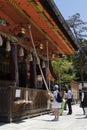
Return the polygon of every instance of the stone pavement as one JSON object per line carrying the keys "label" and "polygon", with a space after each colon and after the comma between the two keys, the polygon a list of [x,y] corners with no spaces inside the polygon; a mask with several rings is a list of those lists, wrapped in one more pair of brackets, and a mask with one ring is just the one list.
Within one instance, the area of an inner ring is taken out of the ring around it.
{"label": "stone pavement", "polygon": [[53,121],[51,120],[55,117],[51,114],[47,114],[31,118],[16,122],[8,123],[0,123],[0,130],[18,130],[16,129],[25,130],[87,130],[87,118],[83,118],[85,117],[83,114],[82,108],[80,108],[78,104],[74,105],[73,106],[73,114],[71,115],[67,115],[67,111],[64,111],[63,115],[61,117],[60,115],[60,120],[58,121]]}

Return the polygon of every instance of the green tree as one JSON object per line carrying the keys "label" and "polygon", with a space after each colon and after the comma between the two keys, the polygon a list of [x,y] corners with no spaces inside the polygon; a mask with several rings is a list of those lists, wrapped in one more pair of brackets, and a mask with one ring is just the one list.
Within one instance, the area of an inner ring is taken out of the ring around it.
{"label": "green tree", "polygon": [[56,76],[55,82],[56,82],[62,85],[63,87],[63,85],[67,85],[68,82],[69,84],[71,80],[75,80],[76,78],[76,74],[74,69],[73,68],[73,63],[70,61],[68,59],[66,55],[62,55],[62,57],[60,58],[55,59],[57,60],[52,61],[52,64],[53,70]]}
{"label": "green tree", "polygon": [[74,68],[76,69],[77,75],[78,76],[80,81],[82,81],[82,86],[84,86],[83,81],[86,80],[87,82],[87,77],[86,79],[87,75],[86,68],[87,61],[87,57],[86,55],[87,51],[86,47],[87,47],[86,43],[87,45],[87,39],[86,41],[87,37],[87,23],[80,19],[80,15],[79,13],[75,13],[77,14],[73,15],[67,20],[66,21],[71,29],[78,43],[81,47],[81,48],[73,57]]}
{"label": "green tree", "polygon": [[70,17],[70,15],[68,20],[66,20],[66,21],[73,33],[76,39],[80,41],[78,42],[81,43],[81,41],[79,40],[86,39],[87,37],[87,22],[84,22],[84,21],[80,19],[80,14],[78,13],[75,14]]}
{"label": "green tree", "polygon": [[78,77],[77,81],[83,81],[82,87],[83,85],[84,87],[84,81],[87,81],[87,41],[86,40],[84,41],[83,42],[81,45],[83,51],[82,52],[82,56],[79,52],[78,54],[76,53],[73,55],[71,55],[73,63],[74,68],[76,72],[76,76]]}

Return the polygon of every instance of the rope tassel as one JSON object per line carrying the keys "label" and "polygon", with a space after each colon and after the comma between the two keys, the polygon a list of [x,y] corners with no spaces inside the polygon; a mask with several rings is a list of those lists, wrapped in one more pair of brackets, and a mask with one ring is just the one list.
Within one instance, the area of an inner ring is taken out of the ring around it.
{"label": "rope tassel", "polygon": [[52,94],[51,93],[46,82],[42,69],[40,65],[40,63],[38,59],[38,57],[35,46],[32,34],[31,30],[31,26],[28,27],[29,29],[30,36],[34,50],[38,64],[42,77],[46,88],[48,92],[48,94]]}

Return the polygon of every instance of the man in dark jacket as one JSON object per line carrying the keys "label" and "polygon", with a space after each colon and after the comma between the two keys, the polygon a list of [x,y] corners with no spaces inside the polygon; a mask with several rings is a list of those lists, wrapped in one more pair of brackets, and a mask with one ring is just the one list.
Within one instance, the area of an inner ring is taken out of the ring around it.
{"label": "man in dark jacket", "polygon": [[87,119],[87,88],[84,88],[83,92],[82,93],[82,101],[84,102],[82,102],[84,109],[86,117]]}

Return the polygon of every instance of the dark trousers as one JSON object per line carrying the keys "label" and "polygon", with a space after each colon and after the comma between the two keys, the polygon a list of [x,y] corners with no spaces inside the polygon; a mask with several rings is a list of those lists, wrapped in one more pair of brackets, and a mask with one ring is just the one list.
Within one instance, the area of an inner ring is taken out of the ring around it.
{"label": "dark trousers", "polygon": [[68,109],[68,114],[72,114],[72,103],[71,105],[72,99],[68,99],[67,101]]}

